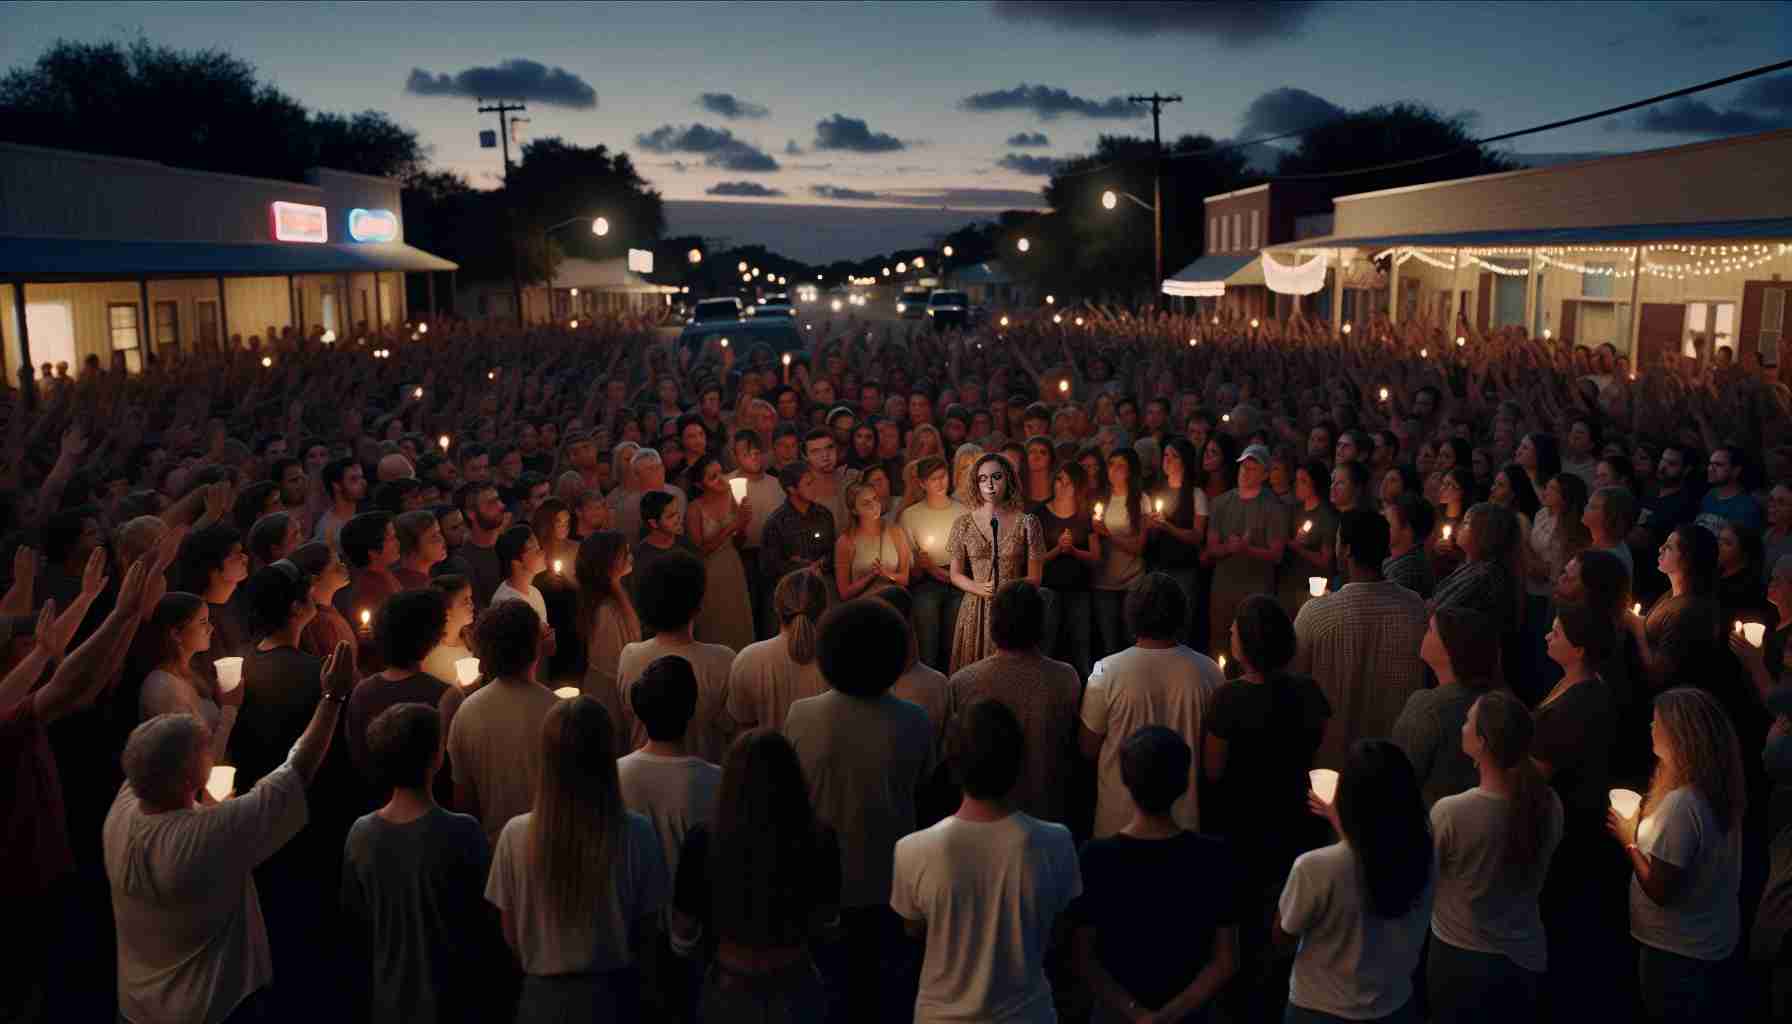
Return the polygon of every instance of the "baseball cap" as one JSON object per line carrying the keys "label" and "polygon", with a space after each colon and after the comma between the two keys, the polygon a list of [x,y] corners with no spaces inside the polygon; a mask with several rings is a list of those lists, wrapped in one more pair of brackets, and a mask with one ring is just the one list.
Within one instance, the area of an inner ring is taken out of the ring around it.
{"label": "baseball cap", "polygon": [[1241,463],[1249,459],[1255,459],[1262,465],[1266,467],[1270,459],[1270,453],[1267,447],[1261,444],[1253,444],[1247,446],[1235,461]]}

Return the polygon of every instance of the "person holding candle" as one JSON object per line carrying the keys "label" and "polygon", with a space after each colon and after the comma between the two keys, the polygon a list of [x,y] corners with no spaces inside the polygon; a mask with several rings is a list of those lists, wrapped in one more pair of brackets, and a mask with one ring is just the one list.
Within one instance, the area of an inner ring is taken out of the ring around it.
{"label": "person holding candle", "polygon": [[468,684],[460,678],[456,665],[460,660],[474,656],[466,642],[466,634],[473,621],[475,611],[473,606],[471,581],[463,576],[449,574],[432,578],[430,587],[441,595],[446,609],[446,623],[442,638],[427,654],[422,664],[423,670],[451,687],[463,687]]}
{"label": "person holding candle", "polygon": [[1435,512],[1434,507],[1417,493],[1403,492],[1383,504],[1382,517],[1388,523],[1388,556],[1381,566],[1381,575],[1426,599],[1434,592],[1436,580],[1424,542],[1433,532]]}
{"label": "person holding candle", "polygon": [[1343,573],[1335,558],[1335,544],[1339,517],[1329,504],[1327,491],[1323,483],[1329,477],[1325,464],[1314,460],[1296,467],[1293,478],[1291,520],[1292,533],[1278,569],[1277,596],[1291,618],[1312,596],[1307,581],[1312,577],[1330,578]]}
{"label": "person holding candle", "polygon": [[1752,683],[1765,698],[1785,675],[1785,663],[1787,650],[1792,648],[1792,598],[1792,555],[1781,556],[1775,566],[1767,587],[1767,597],[1778,617],[1778,627],[1771,631],[1763,630],[1762,642],[1756,645],[1746,636],[1732,632],[1728,638],[1730,649],[1742,663]]}
{"label": "person holding candle", "polygon": [[1340,840],[1297,857],[1281,894],[1272,930],[1277,946],[1296,948],[1284,1020],[1290,1024],[1318,1024],[1343,1020],[1415,1021],[1412,976],[1418,965],[1431,916],[1435,889],[1434,847],[1417,779],[1399,747],[1385,739],[1355,742],[1340,774],[1334,803],[1309,802],[1313,812],[1329,821]]}
{"label": "person holding candle", "polygon": [[968,509],[949,496],[950,474],[944,458],[929,456],[911,463],[923,497],[907,505],[897,519],[908,538],[915,557],[912,590],[914,601],[913,624],[921,661],[938,671],[947,666],[946,625],[955,622],[962,593],[951,584],[948,544],[957,521]]}
{"label": "person holding candle", "polygon": [[719,457],[703,454],[692,467],[693,495],[687,508],[686,525],[688,543],[703,560],[706,576],[704,603],[696,618],[696,635],[705,641],[719,643],[735,651],[754,642],[755,633],[745,571],[740,554],[753,513],[750,502],[736,502]]}
{"label": "person holding candle", "polygon": [[1104,493],[1095,505],[1091,528],[1103,553],[1103,561],[1096,569],[1093,585],[1096,654],[1102,656],[1125,649],[1132,644],[1123,612],[1127,591],[1147,570],[1144,554],[1152,527],[1150,496],[1144,493],[1140,460],[1132,447],[1121,447],[1107,456],[1103,464]]}
{"label": "person holding candle", "polygon": [[446,746],[454,786],[455,808],[479,818],[489,839],[495,839],[508,821],[533,805],[542,720],[560,700],[535,678],[537,659],[553,645],[553,635],[526,602],[508,601],[492,605],[476,620],[473,637],[484,683],[443,713],[448,731]]}
{"label": "person holding candle", "polygon": [[213,676],[211,662],[219,657],[241,655],[249,645],[253,634],[246,620],[245,599],[237,597],[238,589],[249,576],[248,557],[238,531],[230,525],[215,523],[196,527],[185,535],[168,577],[170,589],[202,596],[208,604],[208,616],[213,628],[212,642],[205,651],[196,652],[193,668],[202,674]]}
{"label": "person holding candle", "polygon": [[972,477],[976,491],[976,504],[956,521],[947,543],[952,584],[963,593],[953,633],[950,663],[952,674],[995,651],[990,631],[990,605],[998,586],[1021,579],[1037,587],[1043,575],[1044,542],[1038,520],[1020,509],[1018,476],[1006,458],[990,452],[974,462]]}
{"label": "person holding candle", "polygon": [[154,665],[143,681],[138,697],[139,721],[146,721],[162,714],[192,714],[206,724],[213,761],[226,759],[230,735],[242,706],[244,690],[240,683],[228,688],[195,672],[191,664],[194,655],[209,648],[212,633],[206,601],[194,594],[175,592],[163,596],[140,631],[137,643],[144,652],[141,659]]}
{"label": "person holding candle", "polygon": [[1538,899],[1564,830],[1564,807],[1529,758],[1534,733],[1532,717],[1515,697],[1501,690],[1484,694],[1471,706],[1462,728],[1461,747],[1476,765],[1478,786],[1435,803],[1430,813],[1437,872],[1427,969],[1431,1020],[1446,1024],[1534,1019],[1549,951]]}
{"label": "person holding candle", "polygon": [[817,501],[816,474],[805,461],[798,460],[782,467],[777,475],[785,494],[785,501],[767,520],[760,552],[761,571],[766,578],[780,580],[790,572],[805,568],[818,569],[832,586],[832,557],[835,547],[836,533],[833,515]]}
{"label": "person holding candle", "polygon": [[870,590],[891,586],[906,587],[910,573],[909,554],[906,536],[900,528],[886,524],[882,506],[873,486],[860,480],[847,484],[843,501],[852,516],[850,523],[835,544],[834,560],[836,589],[843,600],[850,600]]}
{"label": "person holding candle", "polygon": [[400,549],[392,515],[386,512],[371,512],[355,516],[342,526],[339,536],[339,549],[350,570],[349,585],[338,591],[333,599],[336,609],[346,615],[354,615],[364,633],[369,631],[363,613],[377,609],[386,598],[402,589],[391,569],[399,561]]}
{"label": "person holding candle", "polygon": [[1610,811],[1607,826],[1625,853],[1630,875],[1630,932],[1638,944],[1637,976],[1645,1021],[1730,1020],[1731,993],[1722,967],[1739,941],[1743,816],[1746,803],[1741,747],[1724,709],[1708,693],[1687,688],[1673,688],[1656,697],[1651,733],[1657,764],[1641,808],[1633,818]]}
{"label": "person holding candle", "polygon": [[1217,650],[1227,644],[1234,610],[1244,598],[1254,593],[1274,593],[1276,566],[1282,562],[1287,542],[1291,534],[1290,511],[1264,487],[1269,451],[1264,445],[1249,445],[1237,460],[1238,486],[1213,502],[1202,561],[1213,567],[1208,626],[1210,641]]}
{"label": "person holding candle", "polygon": [[1053,497],[1032,509],[1048,546],[1044,556],[1042,583],[1048,594],[1043,649],[1052,657],[1070,664],[1078,670],[1079,678],[1086,678],[1094,662],[1091,647],[1091,582],[1094,568],[1103,562],[1087,500],[1087,478],[1077,461],[1061,462],[1053,475]]}
{"label": "person holding candle", "polygon": [[[423,670],[423,660],[445,637],[448,625],[447,601],[440,591],[427,589],[397,593],[380,606],[374,623],[374,640],[384,669],[358,683],[345,711],[344,735],[348,753],[364,784],[364,793],[377,806],[387,795],[376,776],[368,749],[367,732],[373,720],[390,707],[413,702],[436,708],[453,686]],[[441,779],[438,799],[450,800],[453,794],[450,780]]]}
{"label": "person holding candle", "polygon": [[1761,531],[1757,528],[1726,521],[1715,531],[1718,541],[1718,577],[1714,591],[1725,623],[1763,623],[1770,627],[1777,624],[1777,614],[1768,600],[1760,566],[1764,553]]}
{"label": "person holding candle", "polygon": [[[764,440],[755,430],[740,429],[733,434],[731,443],[736,471],[728,476],[731,487],[744,492],[740,503],[751,511],[739,552],[747,579],[748,591],[754,612],[755,635],[762,637],[774,632],[767,623],[771,599],[769,589],[777,580],[766,580],[760,562],[760,553],[766,524],[773,512],[785,502],[785,496],[776,476],[766,472]],[[745,482],[743,488],[736,480]]]}
{"label": "person holding candle", "polygon": [[546,568],[546,560],[544,552],[532,529],[524,524],[511,527],[500,533],[495,548],[506,577],[494,591],[491,603],[492,607],[507,600],[518,600],[528,604],[542,620],[546,623],[546,603],[541,593],[533,584],[532,579]]}

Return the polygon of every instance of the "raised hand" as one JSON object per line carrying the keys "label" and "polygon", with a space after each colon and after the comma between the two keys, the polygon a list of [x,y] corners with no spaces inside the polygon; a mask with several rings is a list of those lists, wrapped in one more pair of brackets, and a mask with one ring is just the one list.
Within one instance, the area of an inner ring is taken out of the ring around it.
{"label": "raised hand", "polygon": [[13,578],[16,583],[28,580],[34,580],[37,569],[37,551],[28,545],[20,545],[15,551],[13,570]]}
{"label": "raised hand", "polygon": [[90,598],[97,597],[104,589],[108,581],[106,570],[108,562],[105,547],[97,547],[91,552],[84,568],[80,593],[83,597]]}

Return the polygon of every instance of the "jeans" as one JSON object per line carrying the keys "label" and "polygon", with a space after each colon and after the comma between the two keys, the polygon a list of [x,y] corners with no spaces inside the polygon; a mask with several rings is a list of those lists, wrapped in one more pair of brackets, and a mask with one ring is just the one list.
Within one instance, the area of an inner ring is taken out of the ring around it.
{"label": "jeans", "polygon": [[1086,681],[1092,669],[1092,609],[1091,592],[1087,590],[1057,590],[1045,588],[1045,618],[1042,631],[1043,648],[1050,657],[1070,664],[1077,669],[1081,678]]}
{"label": "jeans", "polygon": [[1429,941],[1426,979],[1433,1024],[1504,1024],[1511,1021],[1532,1020],[1535,1016],[1543,974],[1525,969],[1504,955],[1462,949],[1440,940],[1434,933]]}
{"label": "jeans", "polygon": [[[1283,1016],[1283,1024],[1361,1024],[1363,1022],[1310,1009],[1299,1007],[1289,1002]],[[1399,1009],[1383,1017],[1373,1019],[1383,1024],[1418,1024],[1419,1018],[1415,1004],[1415,1000],[1409,999],[1407,1003]]]}
{"label": "jeans", "polygon": [[555,1024],[559,1022],[584,1020],[626,1022],[640,1020],[640,975],[632,968],[603,973],[547,976],[526,975],[514,1019],[519,1024]]}
{"label": "jeans", "polygon": [[806,1024],[826,1020],[827,998],[819,975],[813,963],[806,958],[783,969],[755,975],[736,973],[713,961],[704,978],[697,1019],[704,1024]]}
{"label": "jeans", "polygon": [[919,980],[921,946],[907,936],[901,918],[885,905],[844,908],[841,912],[842,935],[836,940],[820,944],[813,950],[831,1005],[830,1020],[860,1024],[894,1023],[912,1021]]}
{"label": "jeans", "polygon": [[1726,1009],[1721,961],[1705,961],[1676,954],[1638,943],[1638,964],[1639,995],[1645,1021],[1667,1024],[1692,1024],[1732,1020]]}
{"label": "jeans", "polygon": [[916,635],[918,654],[921,661],[937,671],[946,672],[950,655],[952,630],[955,626],[963,594],[956,588],[928,577],[913,585],[911,591],[913,610],[912,624]]}
{"label": "jeans", "polygon": [[1098,637],[1092,652],[1092,661],[1097,661],[1109,655],[1129,648],[1135,641],[1124,615],[1124,602],[1129,591],[1099,589],[1092,592],[1092,601]]}

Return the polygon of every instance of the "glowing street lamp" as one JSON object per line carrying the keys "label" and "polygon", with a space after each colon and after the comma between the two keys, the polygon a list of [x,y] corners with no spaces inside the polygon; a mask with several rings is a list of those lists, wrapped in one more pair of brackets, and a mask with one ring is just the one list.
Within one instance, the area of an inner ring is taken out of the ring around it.
{"label": "glowing street lamp", "polygon": [[903,262],[899,262],[896,266],[896,271],[899,275],[907,272],[907,264]]}
{"label": "glowing street lamp", "polygon": [[1102,205],[1105,209],[1112,210],[1117,207],[1118,199],[1116,193],[1111,190],[1107,190],[1102,193],[1101,200]]}
{"label": "glowing street lamp", "polygon": [[913,265],[919,269],[925,267],[925,260],[923,256],[918,256],[914,258]]}
{"label": "glowing street lamp", "polygon": [[1016,243],[1018,251],[1024,253],[1030,251],[1031,245],[1029,239],[1022,237]]}
{"label": "glowing street lamp", "polygon": [[591,233],[597,236],[604,236],[608,234],[610,229],[610,225],[607,218],[600,216],[593,219],[591,223]]}
{"label": "glowing street lamp", "polygon": [[742,273],[748,272],[749,266],[746,261],[740,261],[737,265],[737,270]]}
{"label": "glowing street lamp", "polygon": [[1049,306],[1055,304],[1055,295],[1049,294],[1045,298],[1045,303]]}
{"label": "glowing street lamp", "polygon": [[942,250],[944,257],[951,258],[954,254],[954,249],[951,245],[947,245]]}
{"label": "glowing street lamp", "polygon": [[693,248],[688,251],[687,255],[688,263],[695,264],[701,263],[702,259],[702,253],[698,248]]}

